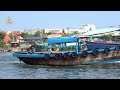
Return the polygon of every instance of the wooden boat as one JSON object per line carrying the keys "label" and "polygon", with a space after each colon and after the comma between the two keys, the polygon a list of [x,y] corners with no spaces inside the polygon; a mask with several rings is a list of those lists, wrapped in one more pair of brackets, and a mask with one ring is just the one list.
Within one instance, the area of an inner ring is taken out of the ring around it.
{"label": "wooden boat", "polygon": [[[48,45],[47,48],[48,46],[47,50],[49,51],[39,52],[35,52],[35,47],[34,49],[30,49],[31,51],[31,53],[28,49],[28,52],[14,52],[13,55],[14,56],[18,58],[20,60],[27,64],[34,65],[63,65],[67,66],[70,65],[74,65],[87,64],[91,62],[102,61],[112,59],[119,59],[120,57],[120,50],[119,46],[117,47],[112,46],[110,47],[103,48],[96,50],[88,50],[82,51],[80,47],[80,43],[78,37],[64,37],[62,38],[48,38],[47,43],[48,41]],[[76,44],[73,46],[75,47],[74,50],[64,50],[63,52],[63,48],[65,49],[69,47],[72,47],[70,46],[64,46],[68,43],[72,43]]]}

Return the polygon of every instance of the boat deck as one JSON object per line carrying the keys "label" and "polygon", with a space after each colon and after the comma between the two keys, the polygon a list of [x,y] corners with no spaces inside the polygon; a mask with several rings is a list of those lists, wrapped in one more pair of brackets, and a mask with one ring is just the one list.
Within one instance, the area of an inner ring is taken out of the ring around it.
{"label": "boat deck", "polygon": [[[39,54],[44,53],[42,54],[46,53],[50,53],[52,52],[44,51],[42,52],[36,52],[33,54]],[[72,52],[76,52],[74,51],[60,51],[56,53],[65,53]],[[29,53],[26,51],[22,51],[24,52],[18,52],[21,53]]]}

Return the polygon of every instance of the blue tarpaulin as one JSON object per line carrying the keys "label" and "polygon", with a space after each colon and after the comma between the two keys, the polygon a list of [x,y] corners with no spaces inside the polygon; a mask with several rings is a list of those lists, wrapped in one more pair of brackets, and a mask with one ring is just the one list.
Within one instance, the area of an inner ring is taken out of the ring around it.
{"label": "blue tarpaulin", "polygon": [[48,44],[52,44],[61,43],[66,43],[75,42],[79,39],[76,37],[64,37],[60,38],[48,38],[47,40]]}

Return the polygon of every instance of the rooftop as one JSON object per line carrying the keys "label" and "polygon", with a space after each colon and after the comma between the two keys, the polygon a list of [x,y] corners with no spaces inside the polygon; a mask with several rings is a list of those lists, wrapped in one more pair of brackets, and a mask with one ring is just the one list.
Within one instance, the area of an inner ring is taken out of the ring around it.
{"label": "rooftop", "polygon": [[84,35],[89,35],[100,34],[110,32],[116,31],[120,30],[120,28],[105,28],[101,29],[98,29],[86,32],[87,33],[81,34]]}

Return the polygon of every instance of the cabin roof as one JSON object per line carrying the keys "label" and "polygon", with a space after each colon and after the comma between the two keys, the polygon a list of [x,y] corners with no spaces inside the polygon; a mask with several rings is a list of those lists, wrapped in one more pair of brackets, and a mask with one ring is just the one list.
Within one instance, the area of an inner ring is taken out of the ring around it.
{"label": "cabin roof", "polygon": [[66,43],[76,42],[78,39],[77,37],[62,37],[60,38],[48,38],[47,40],[48,44],[53,44]]}

